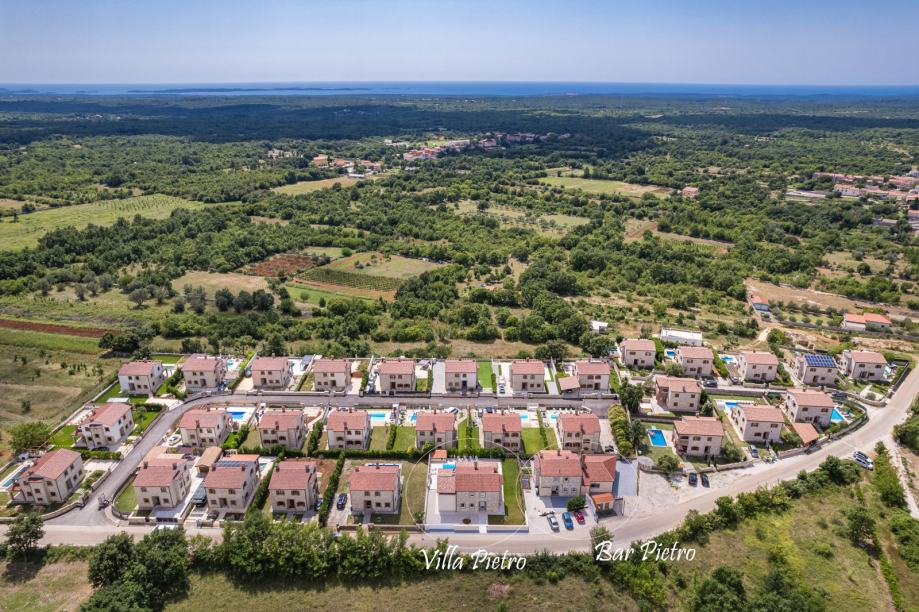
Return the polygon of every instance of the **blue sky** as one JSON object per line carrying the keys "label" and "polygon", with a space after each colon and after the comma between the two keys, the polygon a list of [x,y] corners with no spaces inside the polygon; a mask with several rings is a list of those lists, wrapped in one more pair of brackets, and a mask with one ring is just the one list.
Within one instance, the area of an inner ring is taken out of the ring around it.
{"label": "blue sky", "polygon": [[0,83],[175,83],[317,81],[409,81],[484,80],[856,85],[919,85],[919,40],[915,0],[733,0],[426,0],[184,0],[0,0]]}

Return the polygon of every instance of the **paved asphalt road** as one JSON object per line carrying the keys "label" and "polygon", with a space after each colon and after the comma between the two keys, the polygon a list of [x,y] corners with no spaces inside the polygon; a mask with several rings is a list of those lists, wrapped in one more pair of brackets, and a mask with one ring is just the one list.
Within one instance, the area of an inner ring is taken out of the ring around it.
{"label": "paved asphalt road", "polygon": [[[792,478],[802,470],[813,470],[830,455],[849,456],[854,449],[871,450],[878,440],[890,441],[891,428],[905,418],[909,407],[919,391],[919,369],[914,369],[884,408],[869,408],[869,422],[861,428],[813,453],[782,460],[774,464],[762,464],[743,470],[743,475],[727,485],[710,489],[700,488],[695,496],[679,504],[660,508],[653,514],[634,519],[628,517],[607,519],[602,523],[614,534],[615,546],[626,546],[632,541],[649,539],[679,525],[688,510],[707,512],[714,508],[715,498],[730,496]],[[112,533],[123,530],[138,537],[149,531],[149,527],[131,527],[113,523],[107,514],[98,510],[95,501],[100,493],[111,497],[144,456],[171,428],[180,415],[192,407],[217,401],[237,404],[244,401],[288,402],[292,400],[315,404],[316,397],[289,393],[257,396],[238,395],[196,399],[177,408],[154,425],[98,491],[84,509],[69,513],[46,523],[44,543],[87,545],[99,542]],[[586,528],[547,536],[543,534],[451,534],[448,539],[463,551],[472,551],[483,548],[498,552],[525,553],[546,550],[557,552],[589,549],[589,538]],[[411,405],[472,406],[520,404],[520,400],[497,401],[493,398],[433,401],[426,398],[400,398],[398,402]],[[539,403],[552,406],[588,405],[596,412],[605,414],[609,402],[587,402],[544,398]],[[413,534],[409,541],[431,547],[442,534]],[[335,398],[338,405],[366,403],[366,398]],[[200,533],[220,538],[220,530],[190,528],[189,533]]]}

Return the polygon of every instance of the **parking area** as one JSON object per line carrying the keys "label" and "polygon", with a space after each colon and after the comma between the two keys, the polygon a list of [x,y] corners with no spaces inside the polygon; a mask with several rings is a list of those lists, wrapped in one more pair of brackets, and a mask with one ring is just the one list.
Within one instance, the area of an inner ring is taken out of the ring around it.
{"label": "parking area", "polygon": [[[551,527],[546,515],[550,513],[554,514],[559,523],[559,532],[568,532],[562,521],[562,514],[567,512],[567,503],[570,498],[566,497],[538,497],[533,489],[524,490],[525,510],[530,533],[549,535],[555,533]],[[585,525],[573,521],[573,531],[589,529],[598,524],[589,512],[584,512]]]}
{"label": "parking area", "polygon": [[433,375],[431,387],[431,393],[436,394],[442,394],[446,393],[445,361],[441,360],[435,360],[432,366],[433,370]]}

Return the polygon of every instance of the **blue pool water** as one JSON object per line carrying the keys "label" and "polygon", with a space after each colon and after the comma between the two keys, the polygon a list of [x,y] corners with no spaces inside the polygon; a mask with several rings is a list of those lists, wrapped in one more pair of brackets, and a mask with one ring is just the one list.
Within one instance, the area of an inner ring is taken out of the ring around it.
{"label": "blue pool water", "polygon": [[239,410],[227,410],[233,420],[239,422],[244,420],[247,414],[247,411]]}
{"label": "blue pool water", "polygon": [[552,421],[557,421],[558,417],[558,415],[553,413],[549,415],[549,419]]}
{"label": "blue pool water", "polygon": [[8,490],[14,483],[16,479],[22,472],[28,468],[28,466],[24,464],[8,476],[0,485],[0,490]]}
{"label": "blue pool water", "polygon": [[834,407],[831,415],[831,419],[830,419],[832,423],[840,422],[845,420],[843,415],[839,411],[838,409]]}
{"label": "blue pool water", "polygon": [[736,361],[734,357],[730,355],[720,355],[721,360],[727,364],[731,364],[736,362],[734,361]]}
{"label": "blue pool water", "polygon": [[411,417],[410,419],[412,423],[415,423],[417,418],[417,413],[412,413]]}
{"label": "blue pool water", "polygon": [[456,466],[455,463],[446,463],[441,467],[444,469],[455,469]]}
{"label": "blue pool water", "polygon": [[389,414],[389,411],[369,411],[369,414],[372,424],[375,423],[379,424],[385,422]]}
{"label": "blue pool water", "polygon": [[724,403],[726,408],[735,408],[739,405],[737,401],[725,401]]}
{"label": "blue pool water", "polygon": [[659,429],[650,429],[647,431],[651,445],[655,447],[663,447],[667,446],[666,440],[663,431]]}
{"label": "blue pool water", "polygon": [[521,420],[524,421],[528,421],[529,417],[528,414],[524,413],[523,412],[520,416]]}
{"label": "blue pool water", "polygon": [[675,358],[676,354],[676,351],[672,349],[667,349],[664,351],[666,356],[670,358]]}

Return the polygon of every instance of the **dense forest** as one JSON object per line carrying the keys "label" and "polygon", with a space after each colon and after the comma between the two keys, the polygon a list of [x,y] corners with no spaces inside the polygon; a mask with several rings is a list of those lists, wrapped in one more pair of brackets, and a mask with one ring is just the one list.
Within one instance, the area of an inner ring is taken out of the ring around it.
{"label": "dense forest", "polygon": [[[616,324],[651,314],[718,326],[721,335],[750,336],[756,327],[744,305],[747,278],[820,288],[859,299],[917,305],[919,258],[904,207],[894,202],[832,197],[803,203],[785,196],[789,189],[829,190],[831,184],[811,178],[818,171],[897,175],[919,166],[919,106],[912,99],[584,96],[560,98],[485,99],[333,98],[0,98],[0,223],[13,224],[42,211],[143,194],[165,194],[207,204],[205,211],[179,208],[162,220],[138,216],[109,224],[59,228],[43,234],[33,248],[0,251],[0,295],[41,295],[70,286],[82,296],[119,291],[140,306],[146,301],[172,305],[169,314],[132,334],[126,348],[137,348],[152,336],[207,340],[214,346],[310,341],[327,353],[368,353],[371,342],[424,343],[426,353],[450,353],[450,340],[523,342],[544,356],[576,351],[602,355],[616,336]],[[272,279],[268,300],[173,286],[188,271],[229,273],[277,253],[301,252],[310,247],[338,247],[349,252],[380,252],[444,264],[400,284],[393,301],[336,299],[305,307],[285,278]],[[501,146],[446,153],[438,159],[407,163],[387,139],[412,143],[459,138],[477,139],[518,132],[545,135],[529,142],[498,137]],[[342,171],[310,163],[317,154],[382,162],[386,172],[370,180],[292,195],[274,188],[339,177]],[[821,274],[831,251],[889,263],[881,270],[858,266],[842,275]],[[614,333],[599,337],[588,332],[589,318],[613,321]],[[688,185],[700,188],[697,198],[681,198],[679,190]],[[612,188],[620,182],[649,189],[644,193]],[[558,176],[579,177],[576,185],[550,182]]]}

